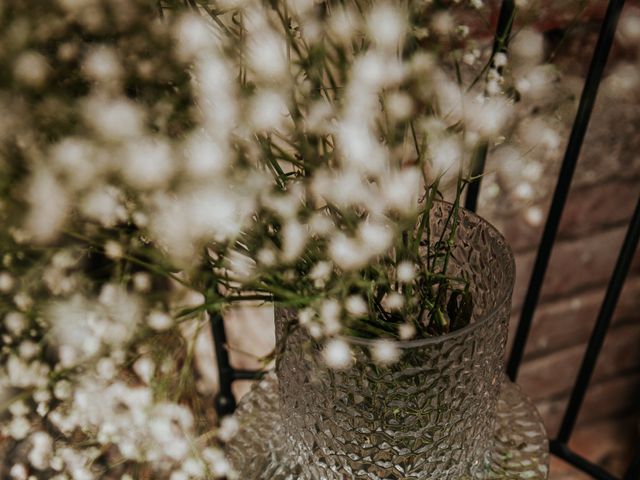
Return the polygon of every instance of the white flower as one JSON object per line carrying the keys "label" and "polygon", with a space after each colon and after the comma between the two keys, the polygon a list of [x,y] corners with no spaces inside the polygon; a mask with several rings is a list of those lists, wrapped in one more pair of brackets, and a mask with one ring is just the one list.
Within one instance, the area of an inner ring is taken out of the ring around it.
{"label": "white flower", "polygon": [[409,215],[416,211],[418,207],[418,201],[421,183],[421,176],[420,171],[416,168],[406,168],[392,173],[383,178],[381,182],[385,203],[388,207],[403,214]]}
{"label": "white flower", "polygon": [[124,250],[121,244],[116,241],[112,240],[108,240],[105,244],[104,248],[105,254],[109,259],[117,260],[121,259],[124,254]]}
{"label": "white flower", "polygon": [[512,107],[503,97],[491,97],[482,102],[474,101],[468,102],[465,107],[465,118],[468,129],[478,134],[484,138],[492,138],[501,133],[512,113]]}
{"label": "white flower", "polygon": [[143,382],[148,385],[153,377],[155,370],[156,366],[152,359],[146,356],[141,357],[134,363],[133,368],[134,371]]}
{"label": "white flower", "polygon": [[38,88],[43,86],[46,80],[47,74],[49,67],[45,58],[41,54],[31,51],[26,51],[19,56],[15,62],[13,69],[13,73],[17,81],[31,87]]}
{"label": "white flower", "polygon": [[50,435],[44,432],[36,432],[31,435],[30,439],[32,445],[28,455],[28,459],[32,466],[39,470],[43,470],[49,467],[49,463],[53,450],[53,441]]}
{"label": "white flower", "polygon": [[382,304],[385,309],[389,311],[396,311],[401,309],[404,305],[404,297],[397,292],[391,292],[386,294],[382,301]]}
{"label": "white flower", "polygon": [[320,316],[325,334],[330,336],[339,333],[341,326],[340,320],[341,310],[340,303],[334,299],[328,299],[323,301],[320,310]]}
{"label": "white flower", "polygon": [[232,277],[239,280],[248,280],[254,274],[255,268],[255,261],[248,256],[235,250],[230,252],[227,258],[228,269]]}
{"label": "white flower", "polygon": [[387,112],[391,117],[393,119],[397,121],[403,121],[409,119],[414,112],[414,106],[412,98],[407,94],[403,92],[393,92],[385,97],[385,108]]}
{"label": "white flower", "polygon": [[265,15],[258,8],[247,13],[247,22],[250,26],[250,36],[247,46],[247,58],[250,68],[262,79],[272,81],[282,81],[286,76],[289,66],[286,55],[286,48],[285,43],[281,37],[273,30],[264,24],[265,20],[261,18]]}
{"label": "white flower", "polygon": [[11,467],[10,474],[12,480],[28,480],[28,471],[25,465],[21,463],[16,463]]}
{"label": "white flower", "polygon": [[270,247],[266,247],[259,250],[257,254],[257,259],[259,263],[267,267],[275,265],[277,262],[277,257],[276,253],[274,249]]}
{"label": "white flower", "polygon": [[0,293],[9,293],[13,288],[15,284],[15,280],[11,274],[3,271],[4,272],[0,272]]}
{"label": "white flower", "polygon": [[239,431],[240,425],[236,417],[232,416],[225,416],[221,421],[217,434],[218,437],[221,441],[226,442],[230,441],[233,437]]}
{"label": "white flower", "polygon": [[386,3],[379,3],[374,5],[367,17],[367,32],[370,38],[372,38],[377,47],[392,51],[397,48],[404,37],[406,32],[407,26],[406,14],[401,10],[399,5],[395,5]]}
{"label": "white flower", "polygon": [[346,369],[351,365],[353,360],[351,351],[347,342],[341,339],[330,339],[325,345],[322,353],[325,361],[329,367],[337,370]]}
{"label": "white flower", "polygon": [[49,366],[36,360],[25,361],[17,356],[11,354],[6,363],[6,372],[10,385],[19,388],[24,388],[33,387],[44,388],[48,383],[48,377],[50,370]]}
{"label": "white flower", "polygon": [[525,212],[525,219],[530,226],[536,227],[540,226],[544,220],[544,211],[539,207],[535,206],[528,208]]}
{"label": "white flower", "polygon": [[302,253],[307,242],[308,236],[308,232],[305,226],[294,220],[287,222],[284,227],[282,233],[283,240],[282,245],[282,258],[284,262],[291,262],[298,258]]}
{"label": "white flower", "polygon": [[128,142],[121,160],[121,168],[123,177],[128,184],[136,188],[143,189],[158,188],[164,186],[171,176],[174,169],[173,158],[173,153],[168,143],[162,139],[156,138],[143,138]]}
{"label": "white flower", "polygon": [[185,151],[186,151],[187,169],[189,173],[195,178],[201,178],[205,176],[221,175],[230,164],[232,157],[225,146],[203,134],[199,133],[191,136],[187,141]]}
{"label": "white flower", "polygon": [[38,242],[47,242],[55,239],[67,216],[70,206],[70,200],[67,192],[50,170],[44,167],[39,167],[35,172],[29,183],[27,191],[27,197],[30,207],[25,226]]}
{"label": "white flower", "polygon": [[507,55],[503,52],[499,52],[494,55],[493,59],[493,63],[495,67],[503,67],[507,65],[508,61]]}
{"label": "white flower", "polygon": [[118,54],[110,47],[104,45],[99,47],[94,47],[89,53],[85,59],[83,65],[83,69],[90,79],[100,81],[112,81],[119,80],[123,74],[123,70],[118,59]]}
{"label": "white flower", "polygon": [[449,12],[445,10],[441,10],[434,14],[431,23],[431,28],[437,35],[442,36],[447,36],[451,35],[455,27],[455,20]]}
{"label": "white flower", "polygon": [[366,303],[360,295],[351,295],[346,299],[345,306],[346,309],[349,314],[355,317],[361,317],[366,315],[368,311],[368,308]]}
{"label": "white flower", "polygon": [[252,124],[256,130],[280,130],[284,121],[288,114],[288,110],[286,102],[283,96],[278,92],[274,90],[264,90],[255,95],[252,100],[250,108],[250,116]]}
{"label": "white flower", "polygon": [[11,420],[6,428],[6,433],[11,437],[16,440],[20,440],[25,439],[31,429],[31,425],[27,418],[19,416],[15,417]]}
{"label": "white flower", "polygon": [[18,352],[21,358],[25,360],[29,360],[34,357],[39,353],[40,349],[40,345],[30,340],[26,340],[21,342],[19,346]]}
{"label": "white flower", "polygon": [[86,102],[84,110],[84,116],[86,121],[90,125],[101,135],[110,140],[119,140],[136,137],[140,135],[143,127],[144,114],[140,106],[127,99],[123,98],[108,99],[104,97],[95,96],[89,98]]}
{"label": "white flower", "polygon": [[633,12],[629,11],[628,14],[623,15],[620,21],[617,32],[617,38],[625,45],[637,48],[640,43],[640,16],[637,11]]}
{"label": "white flower", "polygon": [[541,33],[525,27],[516,34],[510,43],[509,49],[513,58],[517,59],[520,63],[533,64],[537,64],[542,60],[544,52],[544,39]]}
{"label": "white flower", "polygon": [[411,281],[415,278],[416,274],[416,268],[414,263],[407,261],[403,261],[398,264],[397,269],[397,278],[399,282],[403,283],[407,283]]}
{"label": "white flower", "polygon": [[396,343],[390,340],[380,339],[375,341],[371,351],[373,359],[376,363],[383,365],[393,364],[399,360],[401,352]]}
{"label": "white flower", "polygon": [[308,307],[303,309],[298,313],[298,320],[301,325],[310,325],[316,315],[316,313],[312,308]]}
{"label": "white flower", "polygon": [[164,312],[158,311],[152,311],[147,317],[147,322],[152,329],[159,331],[167,330],[173,326],[173,319],[169,315]]}
{"label": "white flower", "polygon": [[79,190],[91,185],[96,178],[106,167],[109,160],[107,157],[108,153],[99,149],[89,141],[83,138],[71,137],[66,137],[51,148],[51,152],[49,156],[55,165],[65,176],[65,183],[72,188]]}
{"label": "white flower", "polygon": [[358,236],[367,254],[371,257],[385,253],[390,248],[394,238],[393,231],[389,226],[372,220],[361,222],[358,228]]}
{"label": "white flower", "polygon": [[457,172],[457,168],[462,158],[462,146],[456,137],[450,136],[439,139],[435,139],[430,145],[430,150],[432,162],[434,169],[434,175],[437,176],[441,175],[453,170]]}
{"label": "white flower", "polygon": [[352,239],[341,233],[337,233],[331,240],[329,247],[329,253],[331,258],[335,264],[344,270],[355,270],[363,267],[367,264],[369,257],[358,241]]}
{"label": "white flower", "polygon": [[71,383],[67,380],[61,380],[55,383],[53,393],[56,398],[60,400],[65,400],[71,397],[73,391]]}
{"label": "white flower", "polygon": [[415,337],[416,333],[416,327],[411,323],[408,322],[400,324],[399,329],[399,336],[401,340],[409,340]]}
{"label": "white flower", "polygon": [[106,187],[98,187],[90,192],[84,199],[80,207],[83,213],[89,218],[98,221],[106,227],[111,227],[126,217],[126,212],[121,204],[119,200],[119,193],[117,189]]}
{"label": "white flower", "polygon": [[182,15],[175,26],[174,35],[177,41],[177,53],[183,60],[187,61],[204,53],[208,53],[212,46],[215,45],[215,38],[202,17],[195,14],[190,13]]}
{"label": "white flower", "polygon": [[336,5],[333,13],[328,19],[327,29],[331,39],[341,43],[348,44],[352,39],[354,35],[360,28],[360,19],[358,14],[350,7],[342,5]]}
{"label": "white flower", "polygon": [[27,318],[21,313],[16,311],[7,313],[4,319],[4,324],[7,330],[12,334],[17,337],[26,329],[27,325]]}
{"label": "white flower", "polygon": [[314,281],[314,285],[318,288],[322,288],[330,277],[333,271],[333,267],[331,262],[325,261],[321,261],[316,263],[309,273],[309,277]]}
{"label": "white flower", "polygon": [[152,285],[152,281],[151,277],[148,273],[144,272],[136,272],[132,277],[134,289],[140,293],[145,293],[149,291]]}

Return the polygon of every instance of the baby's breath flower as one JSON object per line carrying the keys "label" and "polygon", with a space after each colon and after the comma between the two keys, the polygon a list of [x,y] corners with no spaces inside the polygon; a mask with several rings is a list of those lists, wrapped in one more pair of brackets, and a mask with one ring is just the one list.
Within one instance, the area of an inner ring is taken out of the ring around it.
{"label": "baby's breath flower", "polygon": [[172,318],[167,314],[163,312],[159,311],[152,311],[147,317],[147,322],[151,328],[155,330],[160,331],[166,330],[172,327],[174,323]]}
{"label": "baby's breath flower", "polygon": [[11,274],[3,271],[4,272],[0,272],[0,293],[9,293],[13,288],[15,284],[15,280]]}
{"label": "baby's breath flower", "polygon": [[399,336],[401,340],[409,340],[415,337],[417,331],[415,326],[411,323],[401,323],[398,328],[399,332]]}
{"label": "baby's breath flower", "polygon": [[124,254],[124,250],[121,244],[113,240],[108,240],[105,244],[104,248],[105,254],[108,258],[115,260],[121,259]]}
{"label": "baby's breath flower", "polygon": [[222,419],[217,434],[221,441],[226,442],[230,441],[233,437],[238,431],[240,427],[238,420],[233,416],[227,416]]}
{"label": "baby's breath flower", "polygon": [[315,264],[311,270],[309,274],[310,278],[314,280],[314,284],[319,288],[322,288],[326,282],[330,278],[333,268],[331,262],[326,261],[322,261]]}
{"label": "baby's breath flower", "polygon": [[152,282],[151,275],[145,272],[136,272],[132,277],[134,289],[140,293],[145,293],[149,291],[152,286]]}
{"label": "baby's breath flower", "polygon": [[351,366],[353,359],[350,348],[346,341],[339,339],[330,339],[325,345],[322,353],[324,360],[330,368],[338,370],[349,368]]}
{"label": "baby's breath flower", "polygon": [[397,345],[392,341],[384,339],[380,339],[375,341],[371,351],[372,357],[375,362],[381,365],[389,365],[397,362],[400,358],[401,352]]}
{"label": "baby's breath flower", "polygon": [[300,256],[307,242],[308,236],[308,232],[305,226],[296,221],[288,221],[283,228],[283,240],[282,259],[286,262],[292,262]]}
{"label": "baby's breath flower", "polygon": [[407,261],[403,261],[398,264],[397,269],[397,278],[399,282],[404,283],[409,283],[415,278],[416,274],[416,268],[414,263]]}
{"label": "baby's breath flower", "polygon": [[17,81],[27,86],[35,88],[39,88],[44,86],[49,68],[47,64],[47,60],[39,53],[31,51],[27,51],[22,53],[15,62],[13,69],[14,76]]}
{"label": "baby's breath flower", "polygon": [[340,320],[341,312],[341,307],[339,302],[334,299],[328,299],[323,301],[320,310],[320,316],[325,334],[331,336],[339,333],[341,326]]}
{"label": "baby's breath flower", "polygon": [[366,315],[368,311],[367,305],[361,296],[357,295],[351,295],[346,299],[345,306],[346,309],[349,314],[355,317],[361,317]]}
{"label": "baby's breath flower", "polygon": [[388,50],[396,49],[404,38],[407,26],[406,23],[406,13],[401,10],[400,5],[396,5],[389,3],[375,4],[369,13],[367,20],[367,30],[368,34],[374,41],[377,47]]}
{"label": "baby's breath flower", "polygon": [[386,310],[391,311],[397,311],[403,308],[405,301],[403,296],[397,292],[391,292],[386,294],[382,301],[383,306]]}

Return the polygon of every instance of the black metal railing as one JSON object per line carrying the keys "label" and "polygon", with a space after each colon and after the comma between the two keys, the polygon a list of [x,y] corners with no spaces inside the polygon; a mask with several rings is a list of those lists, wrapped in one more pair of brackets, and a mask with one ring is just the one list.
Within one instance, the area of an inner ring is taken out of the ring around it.
{"label": "black metal railing", "polygon": [[[610,0],[594,51],[561,167],[541,239],[506,370],[511,380],[516,381],[552,251],[557,235],[560,222],[605,67],[613,42],[616,29],[624,4],[624,0]],[[640,447],[623,478],[619,478],[575,452],[568,445],[618,300],[637,248],[640,236],[640,197],[631,220],[575,382],[557,436],[549,441],[552,453],[597,480],[640,480]],[[216,407],[220,415],[232,413],[236,405],[231,386],[234,381],[260,378],[263,372],[238,370],[230,366],[223,320],[219,313],[211,312],[211,325],[219,371],[220,390],[216,399]],[[515,11],[515,0],[503,0],[496,30],[494,53],[507,48]],[[474,181],[470,183],[464,207],[475,211],[488,148],[481,148],[473,172]]]}

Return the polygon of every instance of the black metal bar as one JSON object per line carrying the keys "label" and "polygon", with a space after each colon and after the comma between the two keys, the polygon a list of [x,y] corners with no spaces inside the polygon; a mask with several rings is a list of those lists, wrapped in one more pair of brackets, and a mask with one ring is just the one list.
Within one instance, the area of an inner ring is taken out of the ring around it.
{"label": "black metal bar", "polygon": [[214,342],[216,358],[218,367],[220,388],[215,400],[215,407],[219,417],[233,413],[236,407],[236,402],[231,389],[231,386],[234,379],[234,369],[231,367],[228,355],[226,333],[223,318],[219,312],[209,312],[211,329]]}
{"label": "black metal bar", "polygon": [[471,180],[468,185],[468,190],[465,199],[465,203],[464,207],[468,210],[476,212],[478,199],[482,178],[484,172],[487,154],[488,152],[488,143],[484,143],[480,145],[478,155],[474,156],[471,175]]}
{"label": "black metal bar", "polygon": [[541,288],[546,272],[550,256],[556,236],[581,148],[596,98],[602,76],[612,44],[617,24],[624,4],[624,0],[610,0],[585,83],[554,193],[551,205],[534,265],[527,293],[523,304],[521,316],[507,368],[507,373],[511,380],[515,380],[520,366],[533,317],[539,299]]}
{"label": "black metal bar", "polygon": [[599,466],[594,464],[573,452],[566,444],[556,441],[552,441],[550,445],[550,449],[553,454],[582,471],[599,480],[620,480]]}
{"label": "black metal bar", "polygon": [[259,380],[264,376],[265,372],[257,370],[255,371],[249,370],[233,369],[233,380]]}
{"label": "black metal bar", "polygon": [[622,289],[640,239],[640,198],[639,198],[624,240],[611,278],[580,368],[557,438],[561,442],[565,443],[569,440],[593,372]]}
{"label": "black metal bar", "polygon": [[[515,4],[515,0],[503,0],[501,6],[496,31],[492,54],[492,58],[495,53],[506,51],[511,33],[516,8]],[[473,160],[471,179],[469,183],[464,205],[467,210],[476,211],[481,182],[485,167],[486,159],[488,151],[488,143],[481,144],[479,154]]]}
{"label": "black metal bar", "polygon": [[635,458],[629,467],[623,479],[624,480],[640,480],[640,451],[639,449]]}

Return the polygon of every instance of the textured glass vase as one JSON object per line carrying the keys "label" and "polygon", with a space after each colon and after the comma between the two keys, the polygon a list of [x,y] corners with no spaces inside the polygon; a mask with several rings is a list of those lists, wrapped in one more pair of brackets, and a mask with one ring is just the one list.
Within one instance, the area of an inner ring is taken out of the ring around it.
{"label": "textured glass vase", "polygon": [[[288,336],[284,353],[277,361],[276,370],[279,382],[282,416],[290,450],[298,459],[298,465],[307,465],[299,473],[300,479],[420,479],[459,480],[472,477],[481,469],[490,450],[503,367],[503,360],[514,279],[514,262],[512,252],[501,235],[488,223],[474,214],[461,209],[455,246],[452,253],[449,274],[469,278],[474,302],[472,324],[444,336],[396,343],[401,352],[399,361],[389,366],[375,365],[370,356],[371,340],[347,338],[355,357],[354,365],[349,370],[335,371],[325,366],[320,355],[320,348],[299,329]],[[441,203],[435,207],[431,217],[432,239],[448,228],[449,204]],[[281,343],[286,323],[295,320],[296,312],[276,307],[276,337]]]}

